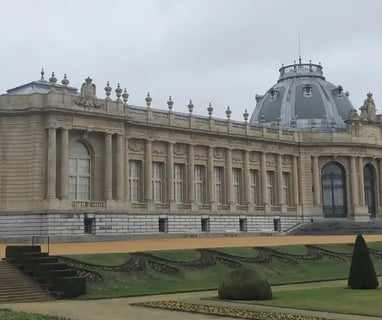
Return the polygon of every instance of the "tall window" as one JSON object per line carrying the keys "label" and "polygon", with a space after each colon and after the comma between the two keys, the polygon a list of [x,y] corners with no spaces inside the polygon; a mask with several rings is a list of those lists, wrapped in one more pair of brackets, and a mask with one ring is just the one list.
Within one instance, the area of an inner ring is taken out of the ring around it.
{"label": "tall window", "polygon": [[90,200],[90,155],[88,150],[85,145],[78,141],[76,141],[70,144],[69,167],[69,195],[70,199],[81,200]]}
{"label": "tall window", "polygon": [[275,176],[273,171],[267,171],[267,182],[268,200],[270,205],[274,205],[275,201],[274,186],[274,178]]}
{"label": "tall window", "polygon": [[129,198],[130,202],[140,202],[141,200],[141,161],[134,160],[130,160],[129,163],[129,179],[128,177]]}
{"label": "tall window", "polygon": [[155,162],[154,161],[152,168],[152,190],[153,198],[154,202],[163,202],[163,178],[164,172],[163,168],[163,163]]}
{"label": "tall window", "polygon": [[288,172],[283,172],[283,203],[288,206],[289,204],[290,206],[290,173]]}
{"label": "tall window", "polygon": [[183,203],[184,201],[184,165],[182,164],[175,164],[174,167],[174,196],[175,202],[179,203]]}
{"label": "tall window", "polygon": [[241,203],[241,184],[242,186],[241,177],[241,169],[237,168],[233,168],[233,190],[234,194],[233,195],[234,199],[234,203],[239,204]]}
{"label": "tall window", "polygon": [[252,203],[256,205],[257,204],[259,203],[259,196],[258,181],[259,177],[258,172],[257,170],[250,170],[250,181],[251,199]]}
{"label": "tall window", "polygon": [[194,177],[195,197],[196,203],[201,204],[205,202],[205,175],[205,170],[204,166],[199,165],[195,165],[194,168]]}
{"label": "tall window", "polygon": [[322,186],[323,205],[323,209],[325,217],[345,217],[347,213],[346,202],[346,177],[344,168],[338,163],[334,162],[330,162],[323,168],[321,176]]}
{"label": "tall window", "polygon": [[224,171],[223,167],[216,167],[214,168],[215,184],[215,200],[217,204],[222,204],[223,202],[224,191],[223,190],[224,186],[223,181]]}

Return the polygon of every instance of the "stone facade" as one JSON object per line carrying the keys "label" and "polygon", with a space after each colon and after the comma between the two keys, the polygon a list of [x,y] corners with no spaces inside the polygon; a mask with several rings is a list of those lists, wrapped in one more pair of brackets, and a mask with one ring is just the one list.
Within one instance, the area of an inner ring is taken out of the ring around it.
{"label": "stone facade", "polygon": [[[0,236],[113,234],[111,235],[174,233],[217,233],[285,231],[299,223],[313,218],[340,217],[366,221],[370,215],[378,219],[382,201],[382,127],[370,94],[367,98],[359,116],[353,112],[347,121],[345,129],[330,128],[326,131],[316,131],[313,120],[310,130],[284,129],[279,126],[250,125],[247,113],[242,122],[228,119],[218,119],[194,115],[190,105],[188,114],[173,112],[170,99],[168,111],[151,108],[151,97],[146,97],[146,107],[128,105],[126,95],[121,99],[121,92],[117,91],[117,100],[111,100],[106,87],[107,99],[97,99],[91,79],[86,80],[79,95],[54,83],[47,92],[9,93],[0,96]],[[325,168],[332,163],[343,170],[343,176],[323,176]],[[344,203],[336,206],[337,192],[343,192]],[[371,176],[364,177],[366,167],[371,170]],[[330,188],[325,185],[331,181]]]}

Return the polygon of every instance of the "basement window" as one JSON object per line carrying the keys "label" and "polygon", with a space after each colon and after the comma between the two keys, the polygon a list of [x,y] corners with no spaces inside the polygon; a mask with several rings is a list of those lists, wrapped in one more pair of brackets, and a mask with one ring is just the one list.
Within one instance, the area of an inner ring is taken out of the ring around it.
{"label": "basement window", "polygon": [[210,230],[210,219],[208,218],[202,218],[201,221],[201,231],[204,232],[209,232]]}
{"label": "basement window", "polygon": [[163,232],[164,233],[168,232],[168,218],[159,218],[159,232]]}
{"label": "basement window", "polygon": [[84,219],[84,233],[87,234],[95,234],[96,232],[96,219],[85,216]]}

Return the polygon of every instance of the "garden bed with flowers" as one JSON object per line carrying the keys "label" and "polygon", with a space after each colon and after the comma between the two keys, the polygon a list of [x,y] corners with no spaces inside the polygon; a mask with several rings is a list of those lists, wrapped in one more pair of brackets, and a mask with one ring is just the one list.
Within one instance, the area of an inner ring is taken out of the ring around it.
{"label": "garden bed with flowers", "polygon": [[301,314],[280,313],[276,312],[260,311],[246,310],[246,309],[216,306],[201,304],[183,302],[173,301],[156,301],[152,302],[138,303],[133,305],[145,307],[156,308],[168,310],[179,311],[212,315],[232,317],[241,319],[262,320],[330,320],[327,318],[301,315]]}

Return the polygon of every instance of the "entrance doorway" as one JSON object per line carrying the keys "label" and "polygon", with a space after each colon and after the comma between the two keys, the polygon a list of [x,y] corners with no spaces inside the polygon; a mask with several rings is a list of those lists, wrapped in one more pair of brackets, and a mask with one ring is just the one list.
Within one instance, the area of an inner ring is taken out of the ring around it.
{"label": "entrance doorway", "polygon": [[365,198],[365,202],[368,207],[368,211],[374,218],[376,215],[375,194],[375,175],[373,167],[369,164],[368,164],[364,166],[364,186]]}
{"label": "entrance doorway", "polygon": [[345,172],[342,166],[335,162],[331,162],[325,166],[322,171],[322,185],[323,207],[324,217],[346,217],[347,212],[346,203],[346,195]]}

